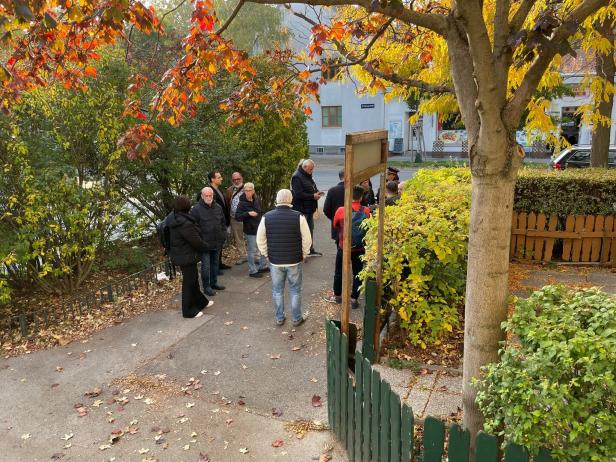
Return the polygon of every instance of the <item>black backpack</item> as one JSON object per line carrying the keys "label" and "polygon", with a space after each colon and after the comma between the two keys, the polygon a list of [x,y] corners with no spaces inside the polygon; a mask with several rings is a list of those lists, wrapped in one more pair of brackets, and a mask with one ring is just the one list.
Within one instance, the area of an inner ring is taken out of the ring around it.
{"label": "black backpack", "polygon": [[156,224],[156,229],[160,244],[164,249],[166,254],[168,254],[170,249],[170,229],[167,223],[167,217]]}

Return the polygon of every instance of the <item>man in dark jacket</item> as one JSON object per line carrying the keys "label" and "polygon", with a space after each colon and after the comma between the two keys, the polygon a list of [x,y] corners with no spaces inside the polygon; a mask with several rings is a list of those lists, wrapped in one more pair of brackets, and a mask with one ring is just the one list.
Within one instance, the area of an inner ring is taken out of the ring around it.
{"label": "man in dark jacket", "polygon": [[168,226],[170,239],[169,256],[173,264],[180,266],[183,274],[182,287],[182,311],[183,317],[188,318],[198,317],[202,315],[201,310],[214,304],[204,296],[199,287],[197,266],[201,253],[206,249],[206,245],[201,238],[194,218],[189,213],[191,203],[187,196],[178,196],[175,201],[174,211],[169,214],[165,220],[165,226]]}
{"label": "man in dark jacket", "polygon": [[243,177],[240,172],[232,172],[231,180],[233,184],[226,189],[225,198],[229,207],[231,235],[240,255],[239,261],[235,264],[241,264],[247,261],[246,248],[243,232],[243,224],[235,217],[240,197],[243,192],[244,184]]}
{"label": "man in dark jacket", "polygon": [[[319,191],[313,179],[312,174],[316,164],[310,159],[306,159],[300,165],[292,177],[291,184],[293,196],[292,203],[293,209],[300,212],[305,216],[310,230],[311,238],[313,237],[314,224],[313,215],[318,207],[318,200],[324,193]],[[315,251],[313,245],[310,250],[309,256],[322,256],[322,253]]]}
{"label": "man in dark jacket", "polygon": [[[222,209],[226,228],[225,238],[230,230],[230,212],[228,203],[224,193],[221,189],[223,178],[219,171],[213,171],[208,174],[208,180],[214,192],[214,199]],[[232,267],[222,263],[222,247],[223,243],[220,248],[219,257],[219,270],[224,269],[229,269]]]}
{"label": "man in dark jacket", "polygon": [[195,220],[199,227],[201,236],[207,247],[202,256],[201,263],[203,288],[206,295],[211,296],[215,295],[214,290],[225,290],[224,286],[218,284],[218,273],[219,257],[222,246],[226,237],[226,228],[223,210],[214,200],[214,191],[209,187],[202,188],[201,198],[197,204],[191,209],[190,214]]}
{"label": "man in dark jacket", "polygon": [[292,321],[295,328],[305,322],[301,312],[302,262],[310,251],[311,243],[310,231],[305,216],[291,208],[292,194],[289,189],[283,189],[277,192],[275,209],[265,214],[259,225],[257,232],[257,244],[261,254],[269,258],[272,283],[272,291],[276,323],[280,326],[285,323],[284,308],[284,288],[288,280],[290,296]]}
{"label": "man in dark jacket", "polygon": [[335,186],[328,190],[323,209],[325,216],[332,222],[331,227],[331,236],[336,244],[336,249],[338,246],[338,233],[333,224],[333,218],[338,208],[344,206],[344,169],[339,171],[339,176],[340,182]]}
{"label": "man in dark jacket", "polygon": [[247,257],[249,272],[249,277],[258,278],[262,277],[262,273],[269,271],[266,258],[259,254],[256,242],[256,236],[258,227],[262,217],[262,210],[260,201],[255,192],[255,185],[249,182],[244,185],[244,191],[240,196],[235,215],[236,219],[243,223],[243,237],[247,244]]}

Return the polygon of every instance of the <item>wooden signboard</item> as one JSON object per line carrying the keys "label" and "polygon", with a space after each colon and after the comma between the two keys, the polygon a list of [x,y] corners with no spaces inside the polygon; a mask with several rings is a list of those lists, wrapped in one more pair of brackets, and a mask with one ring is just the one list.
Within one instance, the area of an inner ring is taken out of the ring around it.
{"label": "wooden signboard", "polygon": [[[344,202],[343,257],[342,273],[343,277],[342,296],[341,331],[348,335],[349,327],[350,298],[353,276],[351,267],[352,227],[352,187],[380,173],[380,185],[381,195],[384,195],[385,187],[385,173],[387,164],[388,148],[388,130],[373,130],[346,134],[345,166],[345,176],[344,180],[345,188]],[[375,323],[374,346],[377,352],[380,332],[380,326],[379,313],[381,304],[382,284],[382,264],[384,217],[384,200],[382,197],[379,204],[378,223],[377,260],[376,281],[377,287],[376,302],[377,306]]]}

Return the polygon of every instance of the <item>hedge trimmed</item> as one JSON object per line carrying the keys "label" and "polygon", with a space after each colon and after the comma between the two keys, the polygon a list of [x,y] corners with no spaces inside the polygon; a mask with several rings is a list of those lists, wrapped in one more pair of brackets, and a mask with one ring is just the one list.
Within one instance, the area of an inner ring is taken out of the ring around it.
{"label": "hedge trimmed", "polygon": [[530,212],[550,214],[556,214],[560,216],[573,215],[608,215],[616,213],[616,169],[570,169],[562,171],[555,171],[531,169],[524,169],[520,170],[515,188],[514,203],[514,211],[519,212]]}

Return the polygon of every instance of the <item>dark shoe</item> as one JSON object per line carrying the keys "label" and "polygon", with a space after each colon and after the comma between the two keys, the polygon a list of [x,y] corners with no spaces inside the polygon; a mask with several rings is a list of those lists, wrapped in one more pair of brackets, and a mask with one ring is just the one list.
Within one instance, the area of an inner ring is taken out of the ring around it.
{"label": "dark shoe", "polygon": [[210,288],[205,288],[203,292],[204,292],[205,295],[210,296],[215,296],[216,294],[217,293]]}
{"label": "dark shoe", "polygon": [[219,285],[212,285],[212,289],[223,291],[221,290],[225,290],[225,286]]}
{"label": "dark shoe", "polygon": [[358,309],[359,307],[359,303],[357,299],[351,298],[351,308],[354,309]]}
{"label": "dark shoe", "polygon": [[276,325],[278,326],[282,326],[285,322],[286,318],[281,319],[283,320],[276,320]]}
{"label": "dark shoe", "polygon": [[307,255],[310,257],[319,257],[323,255],[323,254],[314,250]]}
{"label": "dark shoe", "polygon": [[333,294],[327,297],[324,297],[324,300],[331,303],[340,304],[342,303],[342,299],[341,296],[337,296]]}
{"label": "dark shoe", "polygon": [[270,272],[270,268],[268,267],[264,267],[266,268],[262,268],[257,271],[260,273],[265,273]]}
{"label": "dark shoe", "polygon": [[223,270],[227,269],[231,269],[232,267],[223,263],[222,262],[219,266],[219,268]]}
{"label": "dark shoe", "polygon": [[249,277],[256,278],[262,278],[262,274],[258,272],[256,273],[249,273]]}
{"label": "dark shoe", "polygon": [[297,327],[301,325],[305,322],[305,318],[303,317],[296,321],[292,321],[294,322],[292,323],[294,327]]}

